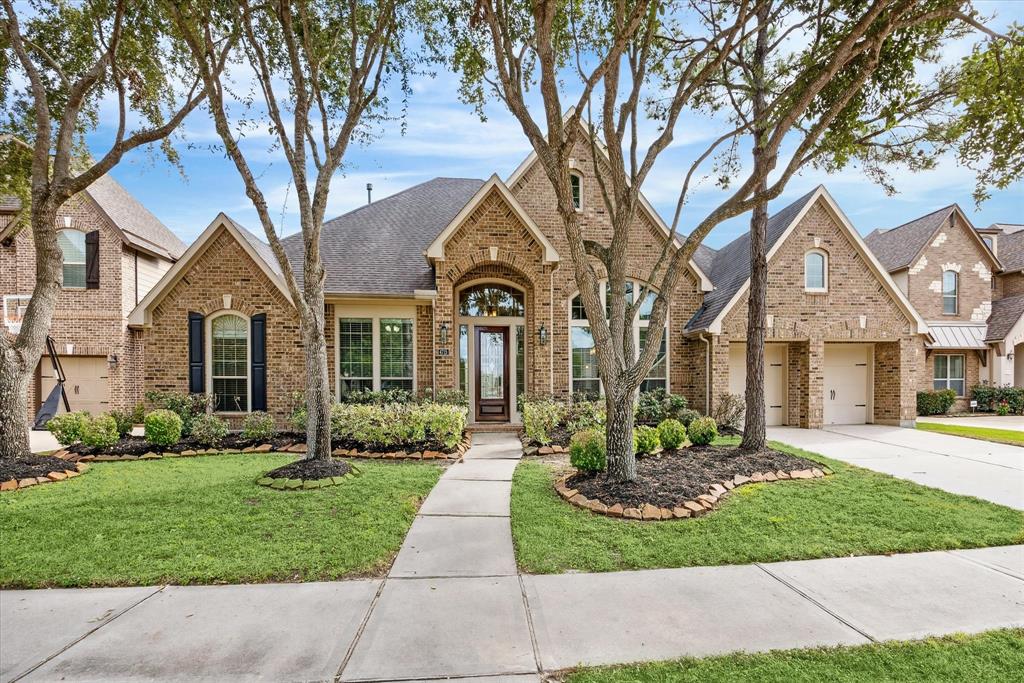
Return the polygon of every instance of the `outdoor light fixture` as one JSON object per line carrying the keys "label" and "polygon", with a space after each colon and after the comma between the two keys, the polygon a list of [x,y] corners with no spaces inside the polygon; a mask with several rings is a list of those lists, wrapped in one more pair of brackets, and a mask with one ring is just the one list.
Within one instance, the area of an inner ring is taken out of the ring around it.
{"label": "outdoor light fixture", "polygon": [[119,363],[119,359],[116,353],[111,353],[107,359],[108,365],[112,368],[116,368]]}
{"label": "outdoor light fixture", "polygon": [[440,343],[442,346],[447,345],[449,333],[450,329],[448,324],[443,322],[439,326],[439,333]]}
{"label": "outdoor light fixture", "polygon": [[540,345],[546,345],[548,341],[548,332],[546,326],[543,324],[541,324],[537,332]]}

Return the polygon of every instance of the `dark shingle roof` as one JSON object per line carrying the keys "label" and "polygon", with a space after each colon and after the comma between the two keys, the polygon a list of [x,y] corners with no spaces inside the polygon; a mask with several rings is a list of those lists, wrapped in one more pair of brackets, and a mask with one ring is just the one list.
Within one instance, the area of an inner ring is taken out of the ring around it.
{"label": "dark shingle roof", "polygon": [[865,242],[885,269],[890,272],[907,268],[939,228],[957,206],[953,204],[945,207],[909,222],[888,230],[875,230],[865,237]]}
{"label": "dark shingle roof", "polygon": [[992,302],[992,309],[987,324],[986,341],[999,341],[1005,338],[1024,312],[1024,294],[998,299]]}
{"label": "dark shingle roof", "polygon": [[[698,264],[706,272],[716,288],[705,296],[704,303],[697,311],[685,327],[689,330],[704,329],[713,322],[736,293],[749,278],[750,270],[749,244],[750,236],[749,232],[742,235],[714,253],[714,258],[710,269],[706,269],[698,260]],[[787,228],[817,192],[817,188],[798,199],[769,218],[767,229],[766,250],[771,250]]]}
{"label": "dark shingle roof", "polygon": [[1010,272],[1014,272],[1024,270],[1024,232],[1013,232],[1008,234],[1002,234],[997,236],[997,246],[999,259],[1003,266],[1005,271]]}
{"label": "dark shingle roof", "polygon": [[698,245],[693,255],[693,260],[710,280],[714,260],[717,253],[713,248],[707,246],[702,243]]}
{"label": "dark shingle roof", "polygon": [[[433,270],[422,253],[484,184],[483,180],[459,178],[435,178],[325,222],[321,236],[321,253],[326,273],[325,292],[333,293],[411,294],[415,289],[435,289]],[[283,243],[293,269],[301,285],[303,245],[301,233],[284,238]]]}
{"label": "dark shingle roof", "polygon": [[103,175],[85,190],[121,231],[130,245],[175,260],[179,258],[187,248],[185,244],[122,186],[109,175]]}
{"label": "dark shingle roof", "polygon": [[246,241],[275,274],[279,276],[283,276],[283,272],[271,247],[255,234],[244,227],[226,215],[224,215],[225,220],[229,221],[239,232]]}

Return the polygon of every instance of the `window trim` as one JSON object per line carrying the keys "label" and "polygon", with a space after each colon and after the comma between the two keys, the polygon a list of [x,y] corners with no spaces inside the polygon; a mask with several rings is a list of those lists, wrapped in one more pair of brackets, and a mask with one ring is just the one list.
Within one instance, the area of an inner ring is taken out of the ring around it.
{"label": "window trim", "polygon": [[419,324],[416,306],[357,304],[342,304],[328,301],[334,305],[334,401],[340,401],[341,393],[341,354],[340,321],[344,319],[371,319],[373,365],[372,390],[379,391],[381,386],[380,324],[380,319],[409,319],[412,324],[412,390],[414,394],[419,390],[418,381],[419,358],[418,353],[418,342]]}
{"label": "window trim", "polygon": [[[206,316],[205,325],[204,355],[205,359],[205,377],[207,393],[214,397],[213,350],[214,341],[213,332],[213,324],[216,319],[230,315],[240,318],[245,323],[246,337],[246,366],[247,411],[230,411],[216,410],[215,400],[211,412],[218,415],[246,415],[252,411],[252,330],[250,317],[239,311],[232,309],[225,309]],[[239,378],[242,376],[218,376],[222,377]]]}
{"label": "window trim", "polygon": [[[337,395],[340,400],[342,394],[341,391],[342,382],[346,379],[364,381],[369,380],[372,389],[374,385],[374,372],[375,368],[373,339],[374,333],[375,320],[371,317],[359,316],[343,316],[337,318],[335,330],[336,337],[337,355],[336,371],[337,377]],[[371,371],[369,376],[347,377],[343,377],[341,373],[341,336],[340,323],[346,320],[364,322],[369,322],[370,327],[371,349]]]}
{"label": "window trim", "polygon": [[[941,287],[940,287],[942,306],[942,315],[954,316],[959,315],[959,274],[956,270],[950,269],[944,269],[942,272]],[[951,297],[946,291],[946,274],[953,274],[953,291]],[[951,313],[946,310],[946,302],[949,297],[953,299],[954,309]]]}
{"label": "window trim", "polygon": [[[74,291],[86,290],[88,283],[88,261],[86,239],[86,232],[73,228],[65,228],[57,231],[59,247],[59,236],[65,233],[72,233],[80,236],[82,243],[82,262],[68,262],[67,257],[61,248],[61,255],[62,281],[61,288]],[[70,286],[65,284],[64,269],[66,265],[81,266],[83,273],[83,284],[80,286]]]}
{"label": "window trim", "polygon": [[578,212],[582,212],[584,207],[583,188],[584,186],[582,174],[574,170],[570,170],[570,189],[572,192],[572,179],[575,178],[578,182],[578,197],[572,197],[574,210]]}
{"label": "window trim", "polygon": [[[951,388],[950,381],[958,381],[963,382],[964,390],[964,394],[958,393],[956,398],[965,398],[967,389],[966,378],[967,371],[966,362],[966,354],[958,353],[937,353],[933,355],[932,367],[933,381],[932,386],[933,390],[942,390]],[[951,365],[948,359],[958,357],[962,359],[961,365],[963,373],[963,377],[950,377],[950,369]],[[937,358],[942,357],[947,358],[946,367],[946,373],[945,377],[940,377],[936,376]],[[936,389],[935,384],[938,380],[946,383],[944,389]]]}
{"label": "window trim", "polygon": [[[818,248],[815,248],[805,251],[803,260],[804,280],[804,291],[811,293],[827,293],[829,290],[829,255],[825,250]],[[819,255],[822,259],[822,277],[823,287],[812,287],[808,285],[808,257],[812,255]]]}
{"label": "window trim", "polygon": [[[415,352],[414,350],[416,341],[415,334],[415,318],[395,317],[381,317],[376,320],[378,337],[383,341],[383,324],[385,320],[403,322],[408,321],[410,326],[410,370],[411,374],[408,376],[384,376],[382,355],[377,358],[378,364],[377,373],[380,387],[382,387],[384,382],[409,381],[411,392],[415,387]],[[383,347],[381,343],[380,348],[382,352]]]}

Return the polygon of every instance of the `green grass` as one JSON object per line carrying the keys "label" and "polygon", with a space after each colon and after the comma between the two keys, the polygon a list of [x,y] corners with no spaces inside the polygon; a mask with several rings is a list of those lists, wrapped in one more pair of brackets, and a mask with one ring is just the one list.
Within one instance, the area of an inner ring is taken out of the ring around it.
{"label": "green grass", "polygon": [[739,564],[813,558],[1003,545],[1024,542],[1024,512],[968,497],[956,495],[858,468],[773,442],[774,448],[821,462],[836,472],[823,479],[745,485],[729,493],[718,510],[702,518],[659,522],[638,522],[599,516],[564,503],[553,490],[553,468],[543,463],[523,461],[514,474],[511,505],[511,523],[518,563],[525,572],[556,573],[574,570],[597,572],[647,568]]}
{"label": "green grass", "polygon": [[388,567],[412,522],[420,500],[432,489],[442,471],[435,465],[367,462],[359,465],[362,475],[341,485],[317,490],[279,491],[255,485],[254,480],[263,473],[292,460],[290,456],[249,454],[117,463],[95,463],[86,474],[75,479],[0,495],[0,587],[78,586],[322,580],[381,573]]}
{"label": "green grass", "polygon": [[760,654],[737,654],[699,659],[686,659],[670,662],[580,670],[569,675],[566,683],[711,683],[718,681],[813,683],[820,681],[856,682],[873,681],[1017,681],[1024,668],[1024,630],[1009,629],[968,636],[960,635],[916,641],[892,642],[853,647],[777,651]]}
{"label": "green grass", "polygon": [[917,422],[917,429],[921,430],[971,438],[1018,446],[1024,446],[1024,432],[1013,430],[928,422]]}

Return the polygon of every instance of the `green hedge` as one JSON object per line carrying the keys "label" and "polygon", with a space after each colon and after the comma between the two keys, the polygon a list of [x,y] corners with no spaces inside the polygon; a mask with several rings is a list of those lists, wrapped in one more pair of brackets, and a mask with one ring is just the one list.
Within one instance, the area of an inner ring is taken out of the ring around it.
{"label": "green hedge", "polygon": [[978,401],[978,409],[984,411],[996,411],[1000,403],[1006,403],[1011,414],[1024,414],[1024,388],[1004,386],[978,385],[971,388],[971,399]]}
{"label": "green hedge", "polygon": [[331,413],[331,432],[334,439],[349,439],[373,447],[398,447],[417,444],[429,440],[437,441],[449,448],[453,448],[460,442],[466,423],[467,409],[456,405],[431,403],[421,404],[394,404],[385,405],[363,404],[334,404]]}
{"label": "green hedge", "polygon": [[921,391],[917,393],[917,415],[938,415],[945,414],[953,404],[956,398],[956,392],[950,388],[943,390],[937,390]]}

